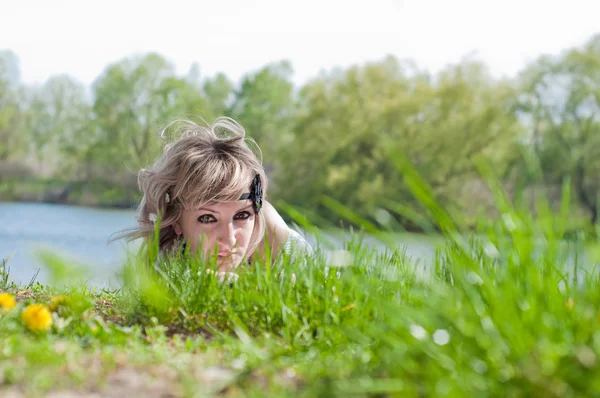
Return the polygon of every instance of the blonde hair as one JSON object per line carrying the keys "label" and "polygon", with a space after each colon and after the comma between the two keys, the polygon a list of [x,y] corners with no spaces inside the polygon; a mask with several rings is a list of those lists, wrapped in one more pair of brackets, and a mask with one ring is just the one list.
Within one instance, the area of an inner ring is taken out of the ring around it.
{"label": "blonde hair", "polygon": [[[246,138],[245,129],[231,118],[219,117],[212,125],[202,126],[188,120],[175,121],[169,124],[160,136],[165,137],[165,131],[175,124],[179,124],[175,135],[177,139],[166,144],[161,155],[150,168],[141,169],[138,175],[138,185],[143,195],[138,208],[138,227],[126,232],[120,236],[131,240],[139,238],[150,239],[155,233],[154,217],[158,216],[160,220],[159,243],[159,250],[163,252],[171,248],[177,237],[174,226],[179,220],[184,209],[196,209],[206,204],[214,202],[237,201],[243,193],[250,192],[251,183],[257,174],[261,177],[263,196],[266,200],[267,180],[258,146],[251,138]],[[248,249],[249,254],[255,250],[264,234],[265,226],[264,216],[261,211],[255,219],[255,225]],[[248,143],[254,144],[258,155],[249,147]]]}

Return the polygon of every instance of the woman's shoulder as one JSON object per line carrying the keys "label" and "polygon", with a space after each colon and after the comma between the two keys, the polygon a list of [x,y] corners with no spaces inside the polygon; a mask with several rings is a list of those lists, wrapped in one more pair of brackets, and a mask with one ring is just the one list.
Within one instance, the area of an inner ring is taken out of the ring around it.
{"label": "woman's shoulder", "polygon": [[[263,208],[266,226],[265,235],[263,239],[269,242],[269,246],[273,254],[273,258],[280,258],[284,254],[290,255],[294,253],[293,259],[302,253],[308,253],[312,252],[312,248],[305,238],[300,233],[289,226],[273,206],[269,202],[265,201]],[[260,256],[265,256],[264,241],[259,244],[256,253]]]}
{"label": "woman's shoulder", "polygon": [[300,233],[295,230],[290,228],[288,236],[286,240],[283,245],[282,249],[280,253],[280,258],[287,257],[291,263],[295,263],[296,261],[300,261],[304,262],[307,256],[313,253],[313,248],[308,242]]}
{"label": "woman's shoulder", "polygon": [[298,232],[290,227],[287,239],[284,243],[282,250],[289,253],[294,250],[299,250],[311,252],[312,251],[312,247],[304,237]]}

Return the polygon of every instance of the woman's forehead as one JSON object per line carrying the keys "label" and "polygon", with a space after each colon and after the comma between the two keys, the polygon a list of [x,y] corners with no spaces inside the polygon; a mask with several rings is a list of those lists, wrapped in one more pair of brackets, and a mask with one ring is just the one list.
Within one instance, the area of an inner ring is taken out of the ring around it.
{"label": "woman's forehead", "polygon": [[246,200],[228,201],[210,202],[202,205],[196,208],[198,210],[210,210],[216,212],[221,212],[236,211],[248,207],[252,205],[252,201],[249,199],[244,199]]}

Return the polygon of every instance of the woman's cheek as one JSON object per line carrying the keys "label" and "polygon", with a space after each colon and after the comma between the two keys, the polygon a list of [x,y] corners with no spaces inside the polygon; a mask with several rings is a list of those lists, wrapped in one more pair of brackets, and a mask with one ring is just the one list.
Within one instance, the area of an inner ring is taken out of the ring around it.
{"label": "woman's cheek", "polygon": [[252,236],[254,229],[254,223],[253,221],[251,222],[247,222],[243,229],[242,236],[244,246],[247,248],[248,245]]}
{"label": "woman's cheek", "polygon": [[188,237],[185,239],[190,242],[191,250],[194,254],[198,249],[202,249],[206,251],[206,247],[210,240],[210,233],[203,228],[198,227],[196,228],[191,228],[188,232]]}

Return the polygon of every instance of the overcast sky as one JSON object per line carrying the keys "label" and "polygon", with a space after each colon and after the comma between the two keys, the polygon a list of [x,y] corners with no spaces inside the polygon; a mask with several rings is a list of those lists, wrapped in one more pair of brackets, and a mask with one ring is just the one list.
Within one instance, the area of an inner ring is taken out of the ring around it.
{"label": "overcast sky", "polygon": [[316,0],[287,1],[283,0],[226,0],[194,1],[173,0],[156,2],[136,0],[0,0],[0,49],[11,49],[19,56],[22,81],[42,82],[53,74],[67,73],[89,85],[109,63],[136,52],[157,51],[175,64],[179,73],[186,73],[192,62],[199,62],[201,76],[223,72],[236,81],[245,73],[273,61],[288,59],[293,63],[295,83],[300,84],[323,70],[380,59],[387,54],[416,61],[418,65],[435,72],[448,63],[458,62],[464,56],[473,53],[486,62],[495,76],[512,75],[541,53],[556,53],[568,47],[580,45],[600,30],[600,0],[370,0],[366,1]]}

